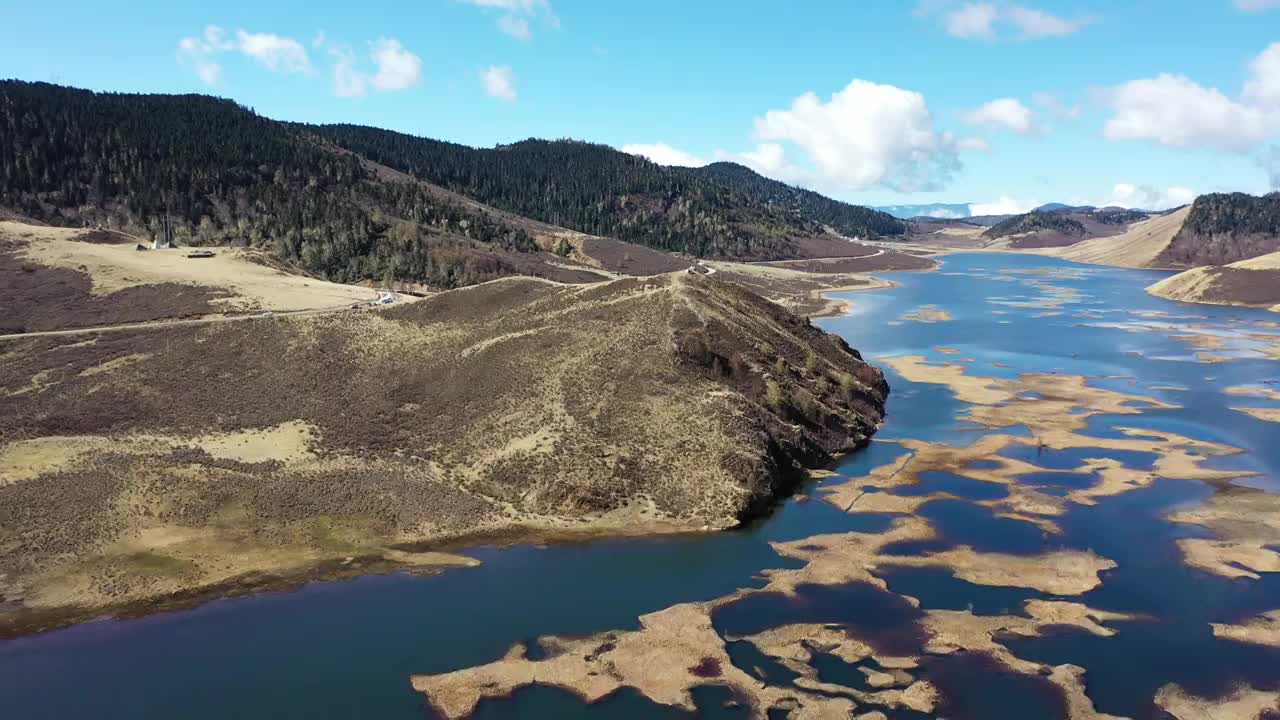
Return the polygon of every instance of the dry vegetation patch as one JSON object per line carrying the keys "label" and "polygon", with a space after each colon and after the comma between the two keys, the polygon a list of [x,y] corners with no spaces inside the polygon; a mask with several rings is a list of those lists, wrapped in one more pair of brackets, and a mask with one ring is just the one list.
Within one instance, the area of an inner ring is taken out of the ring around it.
{"label": "dry vegetation patch", "polygon": [[881,420],[886,387],[881,374],[838,338],[729,282],[682,273],[577,287],[530,279],[502,280],[378,312],[248,319],[234,323],[101,333],[91,342],[56,336],[10,341],[0,368],[0,391],[7,411],[0,416],[0,583],[7,598],[28,608],[95,607],[166,596],[239,578],[289,575],[347,557],[387,559],[390,550],[505,528],[549,532],[666,530],[729,526],[765,507],[802,477],[802,467],[819,465],[866,442]]}

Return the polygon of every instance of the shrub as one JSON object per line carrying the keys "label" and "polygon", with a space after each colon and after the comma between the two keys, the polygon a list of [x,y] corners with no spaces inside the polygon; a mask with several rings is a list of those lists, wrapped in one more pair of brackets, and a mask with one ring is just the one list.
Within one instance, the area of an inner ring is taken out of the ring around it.
{"label": "shrub", "polygon": [[769,405],[776,410],[780,410],[784,405],[786,401],[785,392],[779,383],[770,379],[766,386],[766,399]]}

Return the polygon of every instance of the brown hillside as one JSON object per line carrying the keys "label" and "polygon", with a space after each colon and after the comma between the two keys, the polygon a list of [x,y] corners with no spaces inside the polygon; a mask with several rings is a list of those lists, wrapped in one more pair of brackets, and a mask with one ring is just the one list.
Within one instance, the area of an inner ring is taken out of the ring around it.
{"label": "brown hillside", "polygon": [[347,558],[410,561],[397,547],[507,529],[644,531],[730,526],[792,487],[801,466],[816,466],[867,441],[881,419],[887,389],[882,374],[839,339],[732,283],[686,273],[571,287],[533,279],[509,279],[443,294],[386,311],[251,319],[235,323],[7,341],[0,373],[0,518],[0,592],[22,610],[10,620],[58,608],[82,610],[188,594],[230,582],[250,588]]}

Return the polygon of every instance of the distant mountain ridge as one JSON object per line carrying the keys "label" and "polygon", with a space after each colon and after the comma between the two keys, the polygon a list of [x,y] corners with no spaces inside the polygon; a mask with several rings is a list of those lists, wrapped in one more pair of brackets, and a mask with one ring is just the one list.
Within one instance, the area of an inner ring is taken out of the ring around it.
{"label": "distant mountain ridge", "polygon": [[873,208],[900,219],[910,219],[924,217],[943,219],[962,219],[971,217],[971,203],[932,203],[926,204],[879,206]]}

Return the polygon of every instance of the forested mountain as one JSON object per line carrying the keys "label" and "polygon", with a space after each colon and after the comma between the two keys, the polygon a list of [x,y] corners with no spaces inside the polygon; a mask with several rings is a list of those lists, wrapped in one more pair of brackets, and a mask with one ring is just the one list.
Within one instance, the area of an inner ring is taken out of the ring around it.
{"label": "forested mountain", "polygon": [[1254,196],[1242,193],[1221,193],[1201,195],[1194,202],[1184,225],[1157,260],[1167,266],[1195,266],[1228,264],[1280,250],[1280,191],[1261,196]]}
{"label": "forested mountain", "polygon": [[814,238],[836,243],[824,225],[850,236],[901,235],[907,226],[887,215],[763,178],[744,167],[725,163],[699,169],[665,167],[606,146],[574,141],[531,140],[484,150],[372,128],[345,125],[313,126],[274,121],[227,100],[199,95],[149,95],[98,93],[41,83],[2,81],[0,89],[0,210],[54,225],[103,225],[153,237],[166,213],[174,219],[181,244],[235,243],[264,247],[310,271],[340,281],[393,277],[449,287],[518,272],[521,254],[537,250],[527,218],[585,232],[695,256],[777,260],[812,252]]}
{"label": "forested mountain", "polygon": [[566,140],[550,141],[532,139],[491,149],[480,149],[361,126],[331,125],[311,128],[318,136],[377,162],[499,208],[559,226],[692,255],[767,259],[794,256],[796,238],[821,234],[826,224],[847,235],[874,236],[905,233],[906,225],[883,213],[842,203],[762,177],[744,167],[728,164],[698,169],[665,167],[603,145]]}
{"label": "forested mountain", "polygon": [[525,231],[508,226],[486,214],[438,199],[417,183],[381,181],[364,168],[359,158],[334,150],[284,124],[264,118],[230,101],[197,95],[130,95],[92,92],[39,83],[8,81],[0,83],[0,207],[54,225],[104,225],[153,236],[166,212],[174,219],[180,243],[230,243],[259,245],[318,274],[344,281],[391,276],[452,287],[515,272],[498,254],[534,250],[534,244]]}
{"label": "forested mountain", "polygon": [[1025,214],[1013,216],[994,225],[985,232],[984,236],[994,239],[1019,234],[1047,230],[1052,230],[1071,236],[1083,236],[1087,233],[1084,225],[1079,221],[1065,214],[1054,212],[1045,212],[1037,210]]}
{"label": "forested mountain", "polygon": [[757,202],[764,202],[774,207],[793,211],[807,218],[826,225],[847,236],[868,237],[900,235],[908,231],[907,224],[885,212],[834,200],[815,192],[796,187],[764,177],[744,166],[728,162],[718,162],[699,168],[672,168],[692,175],[710,177]]}

